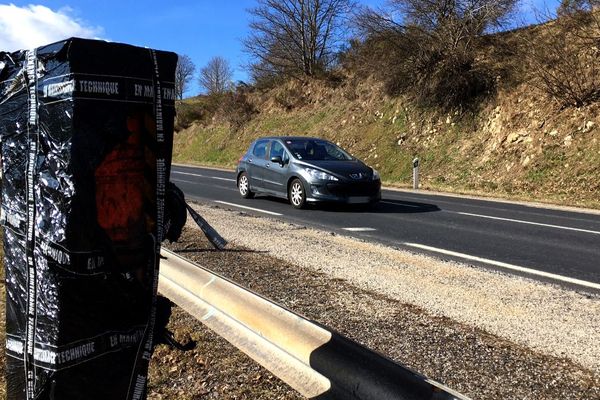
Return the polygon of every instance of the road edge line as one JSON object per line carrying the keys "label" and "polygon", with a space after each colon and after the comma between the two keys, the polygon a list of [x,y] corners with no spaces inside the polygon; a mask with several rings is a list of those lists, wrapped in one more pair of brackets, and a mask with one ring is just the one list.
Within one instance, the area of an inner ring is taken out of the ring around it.
{"label": "road edge line", "polygon": [[470,255],[449,250],[434,247],[410,242],[403,242],[400,244],[411,248],[415,248],[464,259],[467,260],[480,262],[486,264],[491,265],[510,270],[551,279],[560,282],[573,284],[591,289],[600,290],[600,284],[574,278],[567,277],[562,275],[554,274],[529,268],[503,262]]}

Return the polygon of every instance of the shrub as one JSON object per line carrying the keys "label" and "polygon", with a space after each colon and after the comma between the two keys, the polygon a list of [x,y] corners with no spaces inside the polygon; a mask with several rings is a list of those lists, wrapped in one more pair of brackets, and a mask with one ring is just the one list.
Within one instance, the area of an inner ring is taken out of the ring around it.
{"label": "shrub", "polygon": [[254,106],[248,101],[246,93],[242,90],[235,90],[237,91],[225,95],[221,103],[221,112],[226,120],[229,122],[233,130],[238,130],[249,121],[250,121],[253,115],[257,112]]}
{"label": "shrub", "polygon": [[175,132],[185,129],[191,126],[193,122],[205,119],[206,115],[206,112],[204,108],[195,104],[187,104],[181,101],[177,103],[177,112],[175,120]]}
{"label": "shrub", "polygon": [[429,106],[438,106],[444,108],[461,108],[472,105],[483,96],[489,94],[494,87],[491,70],[482,63],[477,62],[478,47],[484,36],[505,22],[513,10],[516,0],[388,0],[388,11],[374,11],[368,8],[357,16],[357,24],[366,38],[365,43],[375,42],[381,50],[377,54],[383,63],[378,67],[384,71],[386,86],[390,94],[407,93],[420,103]]}
{"label": "shrub", "polygon": [[538,87],[559,103],[563,107],[573,106],[578,107],[600,100],[600,11],[594,10],[592,2],[596,0],[564,3],[559,10],[560,16],[550,27],[552,34],[535,43],[530,43],[529,62],[532,68]]}

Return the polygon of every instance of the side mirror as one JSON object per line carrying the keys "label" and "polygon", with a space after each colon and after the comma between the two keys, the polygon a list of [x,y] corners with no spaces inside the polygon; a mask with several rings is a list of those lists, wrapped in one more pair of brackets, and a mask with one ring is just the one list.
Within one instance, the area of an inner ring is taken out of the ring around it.
{"label": "side mirror", "polygon": [[273,156],[275,157],[271,157],[271,162],[276,163],[282,166],[284,165],[283,161],[281,156]]}

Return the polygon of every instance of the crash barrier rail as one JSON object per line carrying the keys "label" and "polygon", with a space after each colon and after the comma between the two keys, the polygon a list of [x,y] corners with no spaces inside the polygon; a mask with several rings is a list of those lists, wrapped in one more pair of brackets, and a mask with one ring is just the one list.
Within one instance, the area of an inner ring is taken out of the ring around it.
{"label": "crash barrier rail", "polygon": [[396,399],[451,399],[462,400],[466,397],[395,362],[319,324],[296,314],[168,250],[162,250],[159,285],[159,291],[215,332],[281,379],[305,397],[318,400],[331,399],[381,400]]}

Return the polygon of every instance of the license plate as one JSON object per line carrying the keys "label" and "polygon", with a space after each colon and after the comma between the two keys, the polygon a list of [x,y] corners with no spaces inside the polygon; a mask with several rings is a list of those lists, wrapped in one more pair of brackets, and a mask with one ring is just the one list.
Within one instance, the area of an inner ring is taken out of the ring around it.
{"label": "license plate", "polygon": [[363,197],[350,197],[348,198],[348,202],[349,204],[368,203],[370,200],[370,198],[366,196],[361,196]]}

